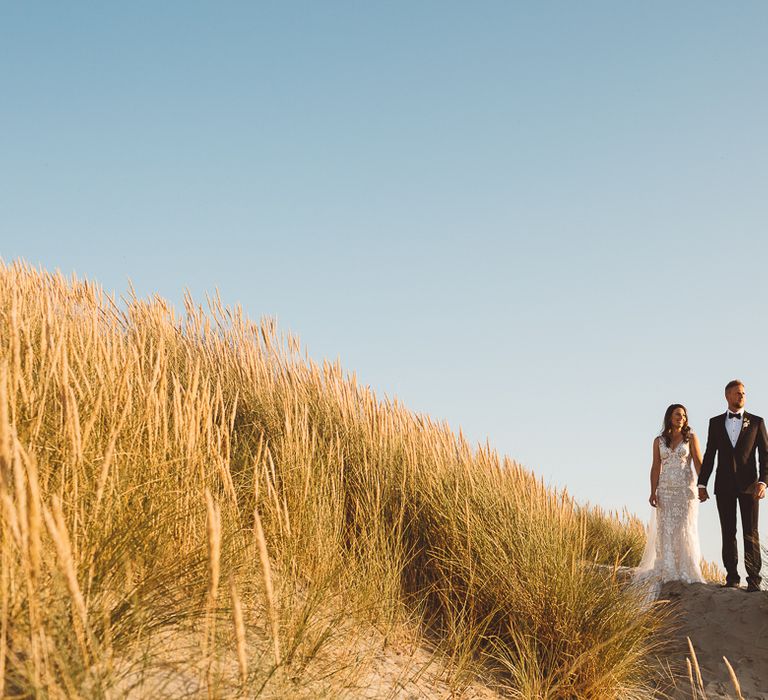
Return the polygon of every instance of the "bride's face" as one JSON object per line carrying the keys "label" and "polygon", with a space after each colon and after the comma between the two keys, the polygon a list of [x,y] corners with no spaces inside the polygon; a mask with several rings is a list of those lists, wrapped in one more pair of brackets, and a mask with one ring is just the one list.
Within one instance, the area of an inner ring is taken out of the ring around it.
{"label": "bride's face", "polygon": [[685,425],[687,421],[687,417],[683,409],[678,407],[672,412],[671,417],[671,422],[673,427],[677,429],[682,429]]}

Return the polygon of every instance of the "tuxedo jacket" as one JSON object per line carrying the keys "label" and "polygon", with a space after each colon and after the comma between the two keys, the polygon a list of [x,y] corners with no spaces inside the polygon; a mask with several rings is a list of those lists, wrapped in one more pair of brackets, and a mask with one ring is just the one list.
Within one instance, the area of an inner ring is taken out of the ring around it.
{"label": "tuxedo jacket", "polygon": [[717,466],[714,490],[716,494],[735,495],[743,492],[758,480],[766,483],[766,469],[768,457],[768,435],[763,418],[745,411],[741,431],[734,448],[727,431],[726,424],[727,412],[710,419],[706,447],[697,485],[706,486],[714,467],[715,457],[717,454]]}

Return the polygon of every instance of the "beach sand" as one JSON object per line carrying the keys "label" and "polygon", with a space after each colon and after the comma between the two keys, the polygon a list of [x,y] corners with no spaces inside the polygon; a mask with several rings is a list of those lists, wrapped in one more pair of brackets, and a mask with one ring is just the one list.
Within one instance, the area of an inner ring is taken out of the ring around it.
{"label": "beach sand", "polygon": [[[662,587],[661,598],[670,600],[680,615],[672,655],[678,653],[682,659],[689,655],[686,637],[690,637],[699,663],[708,700],[717,700],[737,697],[722,656],[730,662],[740,683],[743,697],[750,700],[768,700],[768,591],[746,593],[745,589],[725,589],[716,584],[685,584],[681,582],[669,582]],[[691,698],[690,684],[686,681],[672,697],[676,699]]]}

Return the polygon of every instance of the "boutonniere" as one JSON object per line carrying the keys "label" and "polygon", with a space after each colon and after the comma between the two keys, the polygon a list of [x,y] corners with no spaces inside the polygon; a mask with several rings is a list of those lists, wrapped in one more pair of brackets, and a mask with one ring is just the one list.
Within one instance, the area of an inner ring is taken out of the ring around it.
{"label": "boutonniere", "polygon": [[742,430],[746,430],[748,428],[750,423],[749,418],[745,415],[743,420],[742,429]]}

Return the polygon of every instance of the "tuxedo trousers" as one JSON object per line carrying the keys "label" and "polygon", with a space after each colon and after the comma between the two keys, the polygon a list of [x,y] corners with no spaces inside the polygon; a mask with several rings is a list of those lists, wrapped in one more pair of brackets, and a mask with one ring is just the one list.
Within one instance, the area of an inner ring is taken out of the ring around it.
{"label": "tuxedo trousers", "polygon": [[722,536],[722,553],[723,563],[727,573],[726,581],[731,582],[738,582],[740,578],[737,568],[738,561],[737,538],[737,505],[740,512],[744,546],[744,557],[747,574],[747,581],[759,586],[761,580],[760,573],[762,564],[758,530],[758,523],[759,501],[749,494],[717,493],[716,498]]}

